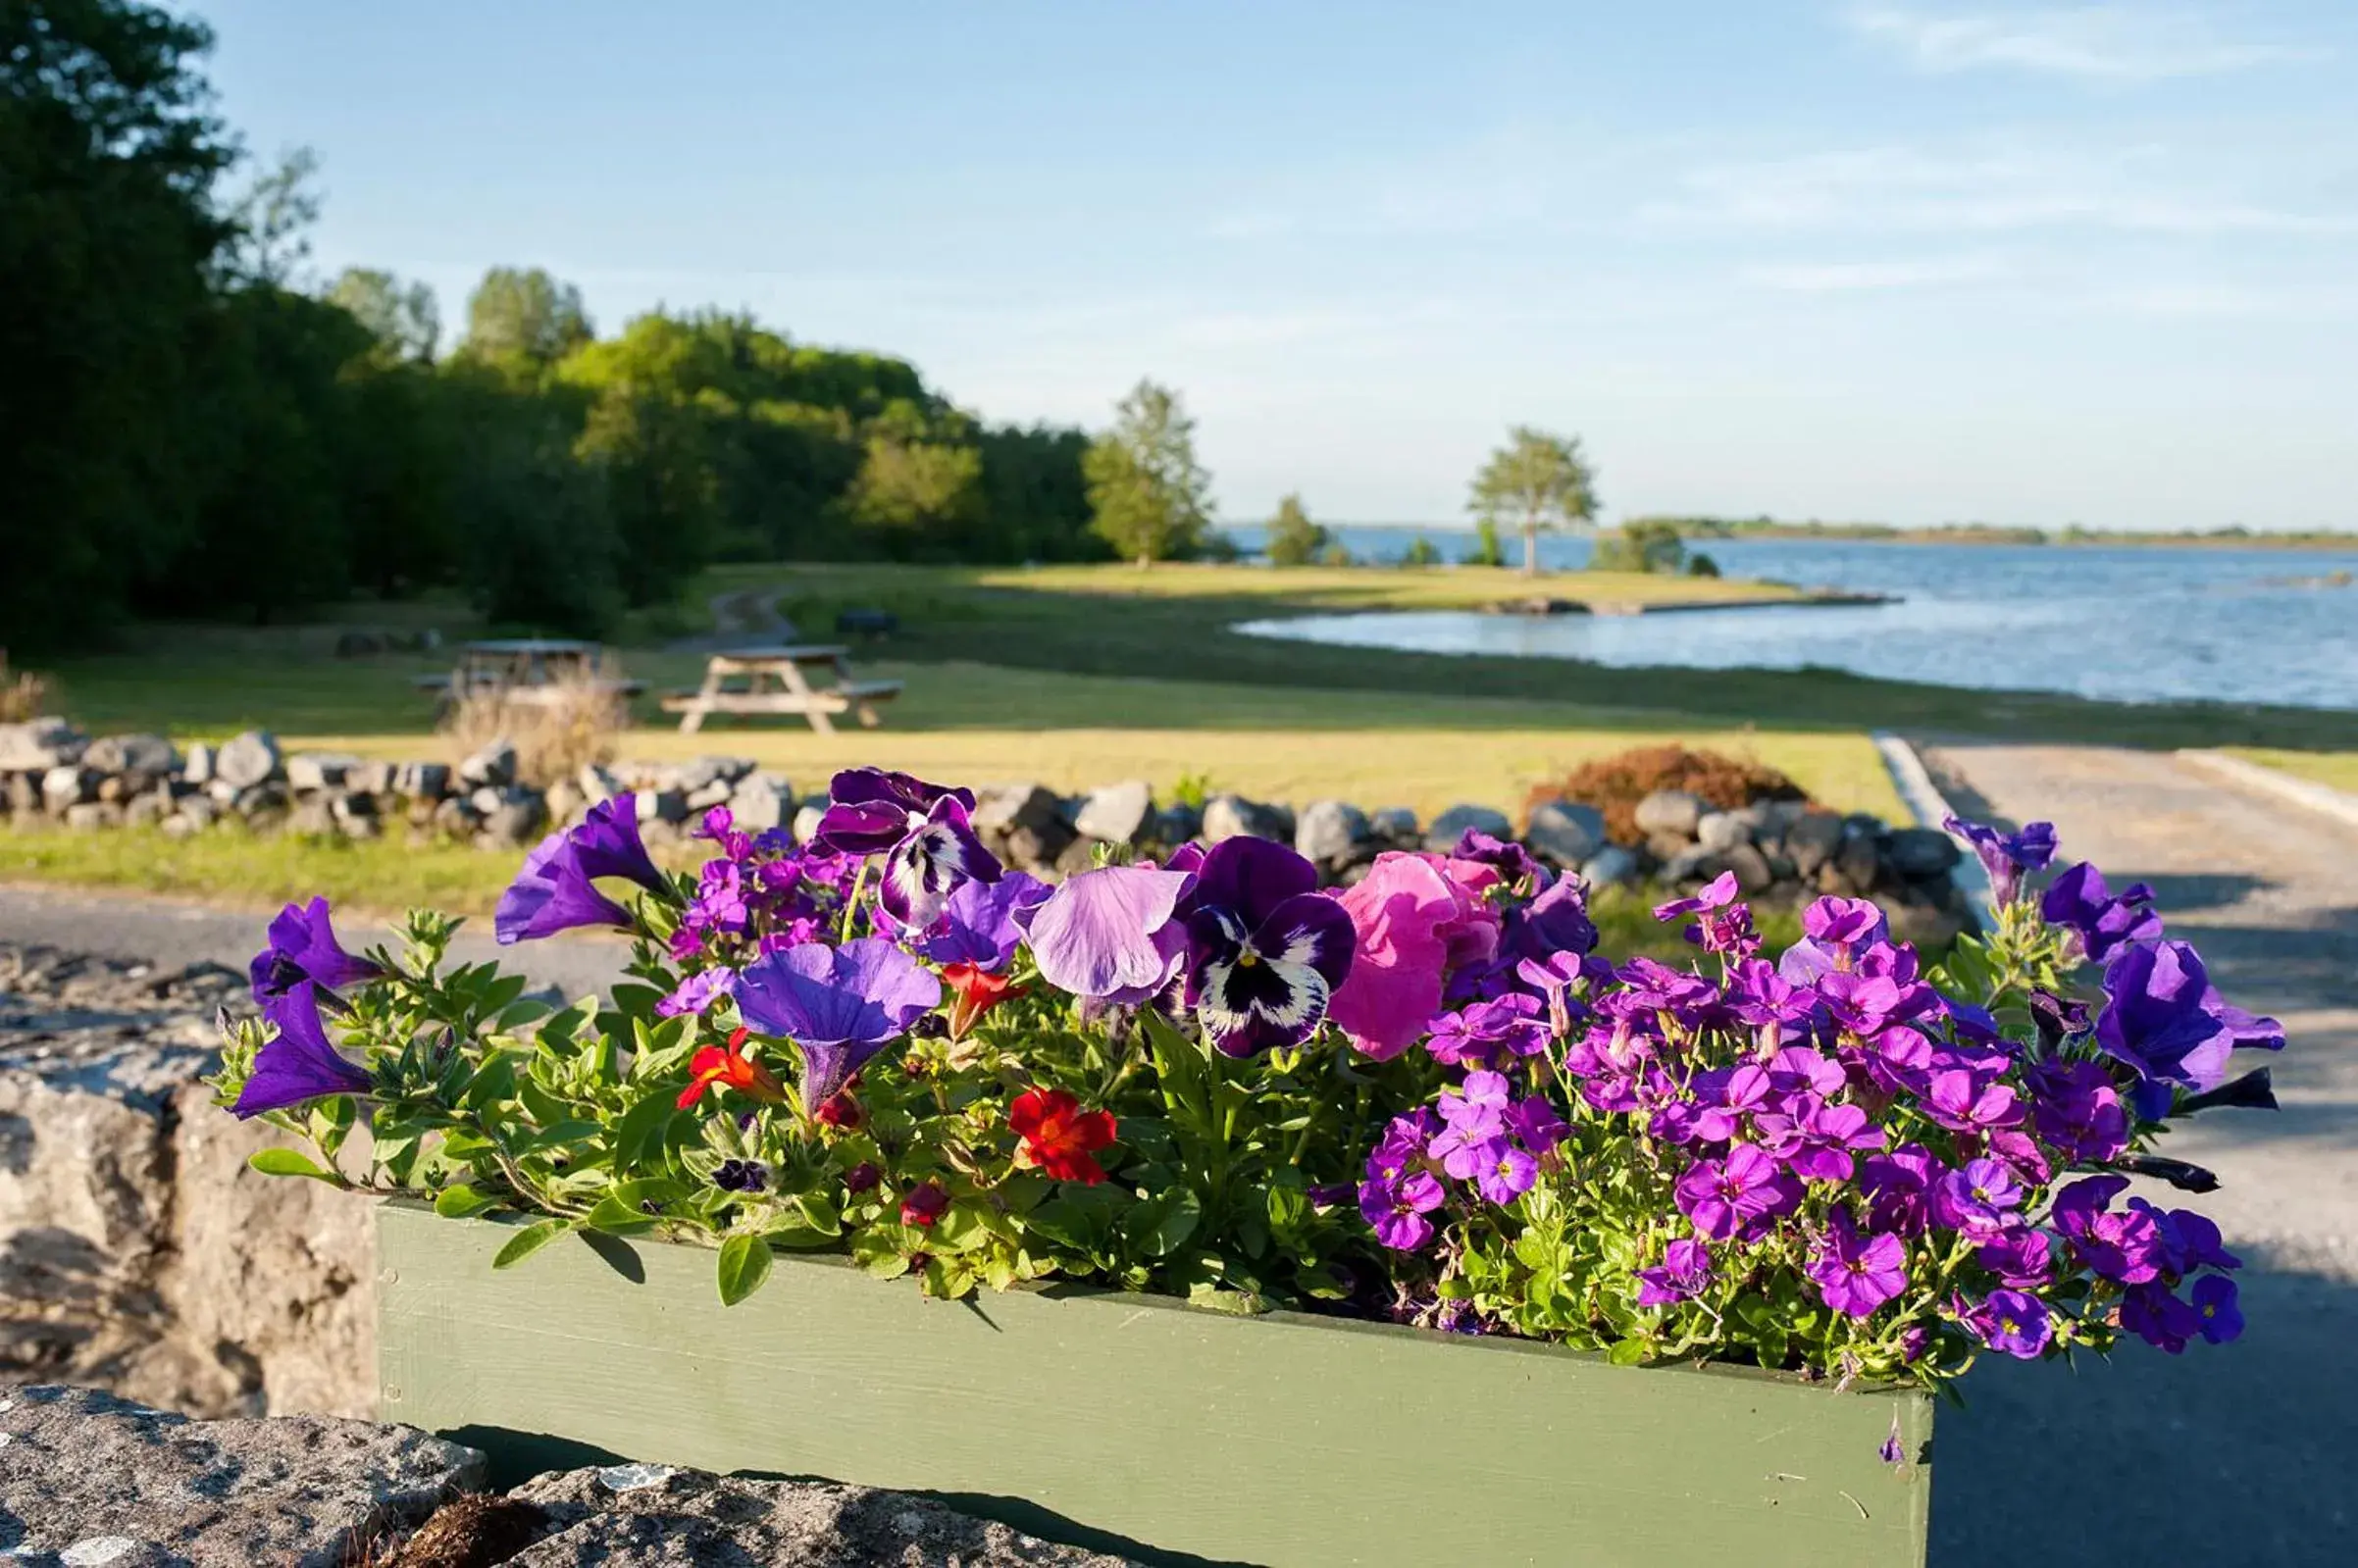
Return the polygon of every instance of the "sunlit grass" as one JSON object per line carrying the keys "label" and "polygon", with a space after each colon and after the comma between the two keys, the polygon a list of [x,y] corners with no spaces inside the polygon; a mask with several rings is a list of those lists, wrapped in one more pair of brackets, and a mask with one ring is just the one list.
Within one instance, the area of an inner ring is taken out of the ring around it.
{"label": "sunlit grass", "polygon": [[2341,790],[2358,793],[2358,752],[2302,752],[2264,748],[2231,747],[2227,750],[2249,761]]}

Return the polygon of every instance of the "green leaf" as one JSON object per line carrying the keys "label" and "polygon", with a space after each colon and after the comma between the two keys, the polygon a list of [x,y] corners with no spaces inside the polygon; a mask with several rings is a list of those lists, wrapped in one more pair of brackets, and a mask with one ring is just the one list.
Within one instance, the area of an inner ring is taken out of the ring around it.
{"label": "green leaf", "polygon": [[802,1192],[795,1195],[791,1200],[793,1206],[800,1211],[809,1229],[823,1236],[841,1236],[843,1227],[842,1217],[837,1205],[824,1194],[816,1192]]}
{"label": "green leaf", "polygon": [[717,1280],[720,1298],[724,1306],[732,1306],[747,1297],[765,1282],[771,1270],[773,1254],[767,1239],[757,1236],[740,1235],[731,1237],[723,1242],[718,1255]]}
{"label": "green leaf", "polygon": [[669,1122],[677,1112],[676,1095],[669,1090],[659,1090],[631,1106],[614,1126],[611,1136],[615,1165],[618,1172],[659,1162]]}
{"label": "green leaf", "polygon": [[499,1196],[461,1183],[445,1189],[435,1199],[435,1210],[440,1217],[452,1219],[469,1218],[495,1207],[502,1201]]}
{"label": "green leaf", "polygon": [[475,1074],[466,1091],[466,1104],[476,1111],[486,1111],[514,1095],[516,1087],[516,1063],[514,1053],[496,1051],[489,1054]]}
{"label": "green leaf", "polygon": [[1146,1255],[1157,1257],[1169,1255],[1195,1234],[1202,1217],[1201,1204],[1192,1189],[1174,1186],[1139,1204],[1124,1220],[1125,1235]]}
{"label": "green leaf", "polygon": [[514,1266],[571,1230],[569,1222],[551,1219],[539,1221],[522,1228],[500,1248],[492,1263],[493,1269],[503,1269]]}
{"label": "green leaf", "polygon": [[305,1177],[337,1186],[344,1185],[339,1177],[322,1167],[307,1156],[293,1149],[275,1147],[258,1150],[248,1156],[247,1164],[254,1170],[264,1175]]}
{"label": "green leaf", "polygon": [[1607,1351],[1607,1360],[1615,1366],[1635,1366],[1641,1364],[1647,1359],[1648,1347],[1644,1340],[1636,1338],[1625,1338],[1615,1341]]}

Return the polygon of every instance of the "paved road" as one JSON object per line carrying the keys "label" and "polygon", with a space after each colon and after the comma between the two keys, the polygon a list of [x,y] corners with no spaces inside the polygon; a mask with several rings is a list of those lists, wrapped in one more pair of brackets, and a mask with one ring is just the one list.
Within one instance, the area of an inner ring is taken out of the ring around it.
{"label": "paved road", "polygon": [[2357,1560],[2358,1484],[2358,832],[2330,818],[2243,791],[2164,755],[2081,747],[1951,744],[1925,757],[1959,808],[2057,824],[2068,857],[2093,860],[2115,884],[2152,882],[2173,932],[2196,943],[2229,997],[2285,1022],[2290,1044],[2277,1064],[2280,1112],[2212,1112],[2170,1138],[2167,1151],[2214,1168],[2226,1184],[2218,1193],[2173,1200],[2213,1214],[2242,1256],[2246,1337],[2226,1348],[2197,1345],[2178,1359],[2129,1344],[2109,1367],[1995,1366],[1969,1379],[1968,1410],[1940,1415],[1932,1560],[1939,1568],[2093,1563],[2347,1564]]}
{"label": "paved road", "polygon": [[[171,969],[196,962],[223,963],[242,970],[261,945],[272,911],[173,902],[134,894],[0,884],[0,941],[41,943],[71,951],[149,961]],[[487,922],[470,922],[453,944],[453,956],[470,963],[497,957],[508,969],[526,974],[536,987],[554,985],[571,998],[618,980],[628,959],[628,943],[603,935],[576,934],[508,948],[497,947]],[[338,921],[338,935],[349,948],[392,938],[382,925]]]}

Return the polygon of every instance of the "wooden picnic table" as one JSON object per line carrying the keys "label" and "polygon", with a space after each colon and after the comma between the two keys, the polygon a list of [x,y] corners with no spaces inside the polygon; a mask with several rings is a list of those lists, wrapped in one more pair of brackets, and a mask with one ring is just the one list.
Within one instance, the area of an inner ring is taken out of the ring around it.
{"label": "wooden picnic table", "polygon": [[475,695],[497,692],[504,701],[526,704],[559,701],[570,687],[586,680],[619,700],[637,695],[644,689],[643,682],[598,675],[606,663],[606,650],[599,642],[565,639],[525,638],[471,641],[462,647],[458,665],[449,673],[415,677],[412,684],[437,693],[446,706]]}
{"label": "wooden picnic table", "polygon": [[[701,687],[668,694],[661,703],[666,711],[682,714],[681,733],[694,733],[708,715],[801,716],[820,733],[834,733],[833,715],[851,712],[863,727],[874,728],[883,723],[875,705],[899,695],[903,682],[859,679],[849,666],[847,648],[839,644],[799,644],[743,648],[711,654]],[[832,678],[832,684],[814,685],[805,672],[813,669]]]}

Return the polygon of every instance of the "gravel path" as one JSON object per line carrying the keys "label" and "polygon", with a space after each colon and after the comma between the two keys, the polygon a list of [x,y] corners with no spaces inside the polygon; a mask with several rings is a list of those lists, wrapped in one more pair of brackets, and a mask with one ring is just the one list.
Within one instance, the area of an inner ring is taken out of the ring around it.
{"label": "gravel path", "polygon": [[[0,942],[32,945],[151,964],[162,972],[201,963],[227,964],[241,972],[261,945],[273,910],[224,907],[169,901],[137,894],[19,885],[0,885]],[[535,987],[555,985],[570,998],[619,980],[628,959],[628,943],[613,937],[584,933],[503,949],[495,944],[487,922],[470,922],[453,943],[453,957],[471,963],[497,957],[509,969],[527,975]],[[383,925],[337,920],[338,936],[354,950],[393,937]]]}
{"label": "gravel path", "polygon": [[2056,822],[2067,857],[2093,860],[2115,885],[2149,881],[2173,931],[2197,944],[2230,998],[2284,1021],[2290,1044],[2276,1066],[2280,1112],[2212,1112],[2170,1137],[2165,1151],[2217,1170],[2222,1190],[2173,1201],[2213,1214],[2244,1260],[2245,1338],[2224,1348],[2196,1345],[2179,1359],[2130,1344],[2108,1366],[1993,1365],[1969,1379],[1969,1410],[1941,1415],[1932,1560],[1943,1568],[1988,1563],[2054,1564],[2143,1560],[2249,1564],[2342,1564],[2353,1560],[2348,1532],[2358,1513],[2348,1475],[2358,1463],[2358,831],[2319,814],[2241,790],[2166,755],[2084,747],[1954,744],[1929,750],[1925,760],[1960,810]]}

